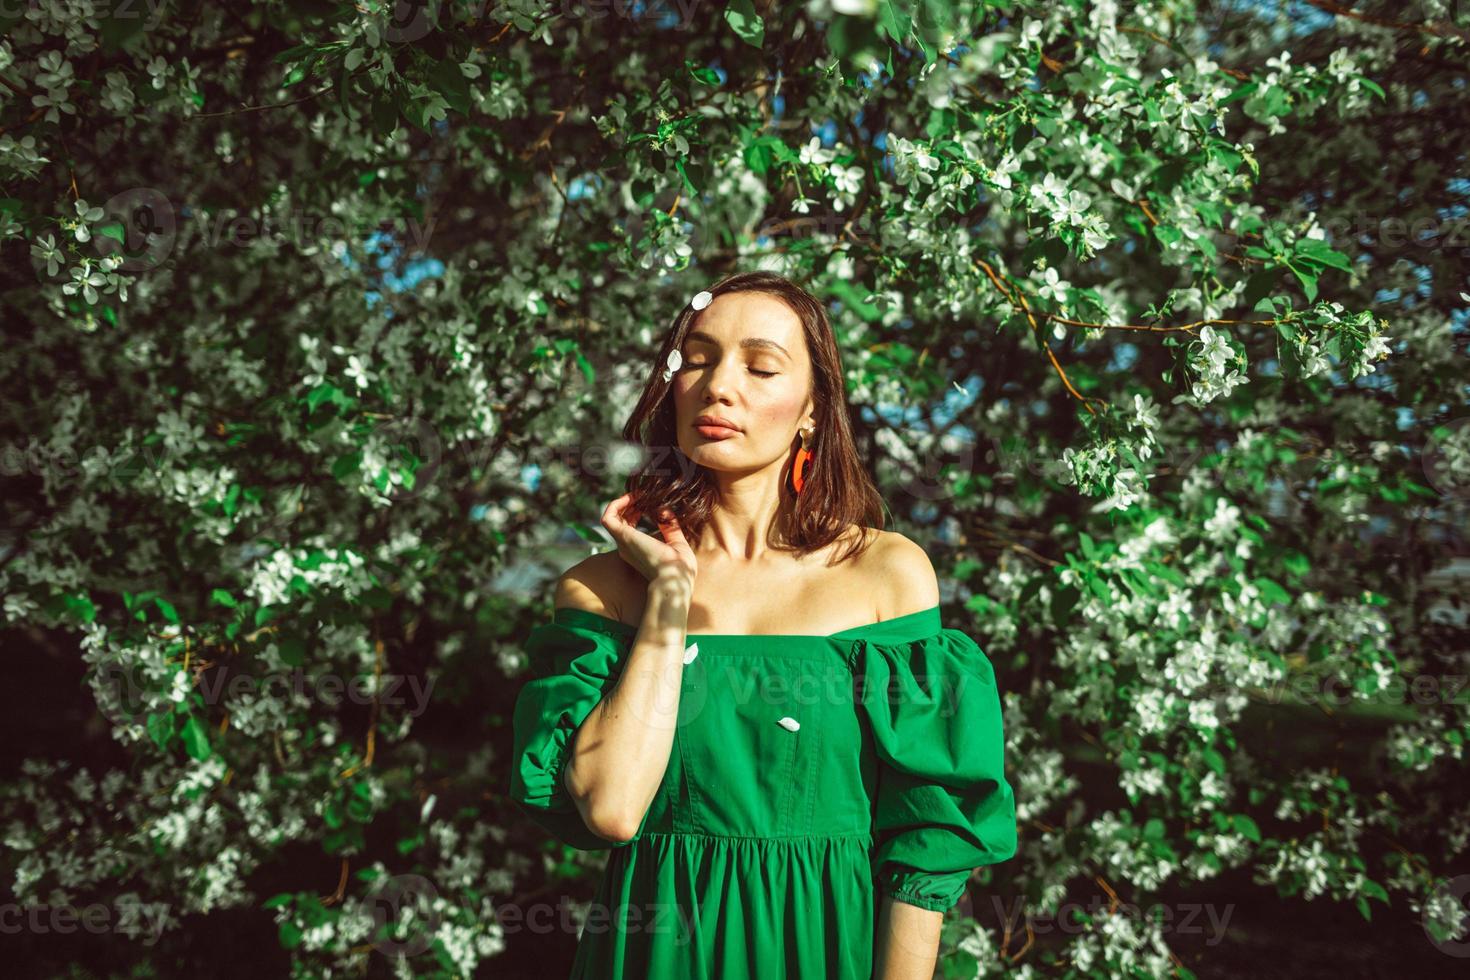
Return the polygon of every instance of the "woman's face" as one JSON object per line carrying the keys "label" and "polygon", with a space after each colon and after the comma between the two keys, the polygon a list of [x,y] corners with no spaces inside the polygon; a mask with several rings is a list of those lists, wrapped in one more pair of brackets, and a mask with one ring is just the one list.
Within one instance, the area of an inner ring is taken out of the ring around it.
{"label": "woman's face", "polygon": [[[813,424],[811,390],[812,366],[799,317],[780,298],[757,292],[738,292],[718,296],[700,312],[681,349],[682,365],[673,378],[678,447],[698,465],[724,471],[755,471],[787,456],[800,426]],[[735,427],[706,426],[699,418],[705,415],[719,417]]]}

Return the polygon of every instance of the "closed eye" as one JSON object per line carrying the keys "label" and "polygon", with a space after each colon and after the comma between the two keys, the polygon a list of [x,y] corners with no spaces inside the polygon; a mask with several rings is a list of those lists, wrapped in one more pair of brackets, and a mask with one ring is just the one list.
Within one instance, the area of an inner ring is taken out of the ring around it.
{"label": "closed eye", "polygon": [[[763,378],[773,377],[779,373],[774,371],[764,371],[753,368],[749,368],[752,373]],[[685,361],[683,366],[687,368],[698,368],[708,366],[705,362],[701,362]]]}

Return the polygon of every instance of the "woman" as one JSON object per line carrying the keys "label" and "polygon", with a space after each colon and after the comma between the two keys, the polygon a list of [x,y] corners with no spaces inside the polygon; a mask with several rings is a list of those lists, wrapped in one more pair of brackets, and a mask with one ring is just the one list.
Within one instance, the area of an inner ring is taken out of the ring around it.
{"label": "woman", "polygon": [[[1000,702],[990,662],[969,636],[941,626],[936,575],[924,550],[898,533],[882,531],[882,502],[860,464],[850,432],[840,359],[824,309],[812,296],[784,278],[764,272],[733,275],[695,296],[676,319],[624,436],[654,451],[601,518],[618,547],[570,568],[557,583],[552,622],[533,629],[525,645],[535,675],[516,700],[512,795],[543,828],[574,848],[610,850],[607,866],[580,936],[573,978],[931,978],[943,913],[959,900],[972,869],[1011,858],[1016,844],[1014,800],[1003,772]],[[657,537],[636,527],[643,515],[653,516]]]}

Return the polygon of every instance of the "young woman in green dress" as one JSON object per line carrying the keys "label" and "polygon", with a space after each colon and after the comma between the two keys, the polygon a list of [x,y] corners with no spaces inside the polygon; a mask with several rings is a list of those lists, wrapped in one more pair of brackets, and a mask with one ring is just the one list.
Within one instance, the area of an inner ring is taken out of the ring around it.
{"label": "young woman in green dress", "polygon": [[548,833],[577,848],[609,850],[609,859],[578,941],[573,978],[928,980],[934,973],[942,915],[960,900],[973,869],[1009,859],[1016,850],[1015,804],[1004,770],[1000,696],[990,662],[970,636],[941,624],[936,574],[924,550],[900,534],[882,530],[882,503],[853,445],[838,348],[822,304],[782,276],[761,272],[732,275],[697,295],[677,316],[623,437],[650,448],[649,458],[601,517],[617,548],[573,566],[557,582],[552,620],[532,630],[524,644],[533,672],[517,699],[511,795]]}

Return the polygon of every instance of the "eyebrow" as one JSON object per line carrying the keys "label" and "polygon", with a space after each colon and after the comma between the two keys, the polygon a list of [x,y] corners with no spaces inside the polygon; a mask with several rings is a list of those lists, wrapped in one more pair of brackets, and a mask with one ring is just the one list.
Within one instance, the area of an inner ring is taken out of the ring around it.
{"label": "eyebrow", "polygon": [[[743,349],[751,348],[766,349],[773,349],[790,358],[790,354],[783,346],[769,339],[748,337],[740,339],[739,346]],[[700,341],[719,346],[719,342],[711,335],[703,331],[693,330],[686,335],[686,341]]]}

